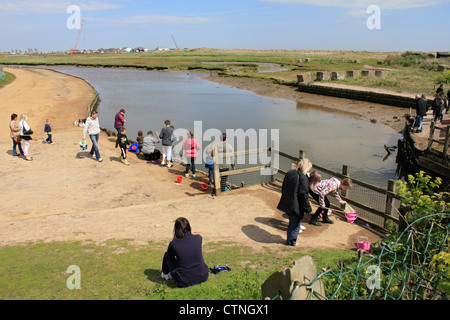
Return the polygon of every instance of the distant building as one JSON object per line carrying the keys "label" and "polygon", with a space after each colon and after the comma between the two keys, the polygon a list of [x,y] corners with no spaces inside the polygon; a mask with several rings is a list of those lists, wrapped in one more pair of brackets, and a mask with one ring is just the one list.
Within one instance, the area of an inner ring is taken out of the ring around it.
{"label": "distant building", "polygon": [[156,50],[159,51],[169,51],[169,48],[165,47],[157,47]]}

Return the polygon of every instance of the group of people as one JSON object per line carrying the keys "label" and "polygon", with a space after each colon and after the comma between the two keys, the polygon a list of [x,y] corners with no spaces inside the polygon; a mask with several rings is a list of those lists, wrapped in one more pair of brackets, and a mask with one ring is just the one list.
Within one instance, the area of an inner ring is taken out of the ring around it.
{"label": "group of people", "polygon": [[[447,98],[445,97],[444,88],[444,84],[440,84],[435,93],[431,108],[433,113],[433,120],[436,124],[438,121],[442,122],[444,115],[448,113],[449,108],[450,90],[448,91]],[[413,127],[417,127],[416,132],[417,133],[423,132],[423,120],[430,108],[429,108],[426,96],[425,94],[419,95],[419,93],[416,97],[416,118],[413,123]]]}
{"label": "group of people", "polygon": [[305,213],[310,214],[312,213],[311,203],[309,199],[310,195],[317,202],[319,206],[316,211],[311,217],[310,225],[321,226],[318,218],[322,217],[322,222],[331,224],[335,223],[328,217],[331,213],[330,202],[326,196],[333,195],[342,206],[347,203],[340,197],[339,190],[349,190],[353,186],[351,178],[346,178],[341,181],[333,177],[329,179],[322,180],[321,176],[317,171],[309,172],[313,166],[309,159],[304,158],[292,169],[287,172],[283,181],[280,201],[277,208],[287,214],[289,221],[287,231],[286,245],[291,246],[295,246],[297,242],[298,234],[307,228],[300,224]]}
{"label": "group of people", "polygon": [[[142,130],[138,131],[138,135],[136,139],[138,145],[136,152],[138,154],[142,153],[146,161],[159,161],[162,156],[161,166],[173,167],[173,143],[177,140],[175,129],[170,120],[165,120],[164,125],[160,132],[149,130],[145,137]],[[180,156],[184,155],[187,160],[184,176],[189,177],[190,171],[194,179],[196,176],[196,158],[199,157],[201,147],[193,132],[189,131],[187,139],[183,140]],[[103,160],[100,155],[98,144],[100,129],[98,116],[98,112],[93,110],[90,116],[85,120],[82,141],[86,140],[88,134],[92,144],[90,152],[91,156],[96,158],[100,162]],[[120,159],[124,164],[129,165],[127,158],[127,151],[131,143],[126,134],[125,121],[126,123],[125,115],[126,111],[122,108],[115,116],[114,121],[114,127],[117,131],[117,138],[115,147],[120,149]],[[226,133],[222,133],[221,140],[216,146],[218,160],[219,172],[228,171],[235,168],[235,162],[234,151],[230,144],[227,143],[227,138]],[[213,159],[213,148],[207,148],[206,153],[205,166],[208,170],[208,185],[214,184],[214,179],[213,172],[214,168]],[[227,186],[227,176],[222,176],[220,181],[221,191],[225,191],[229,190]],[[160,142],[162,146],[162,152],[156,148]]]}
{"label": "group of people", "polygon": [[[13,156],[23,156],[26,161],[32,161],[33,157],[29,156],[29,152],[30,142],[32,139],[32,134],[34,133],[28,123],[28,114],[24,113],[21,114],[19,120],[17,114],[13,113],[11,116],[10,127],[10,136],[12,140],[13,144],[12,153]],[[46,143],[53,145],[51,123],[50,119],[47,119],[44,128],[44,132],[47,134]],[[23,143],[23,149],[22,146],[22,141]]]}

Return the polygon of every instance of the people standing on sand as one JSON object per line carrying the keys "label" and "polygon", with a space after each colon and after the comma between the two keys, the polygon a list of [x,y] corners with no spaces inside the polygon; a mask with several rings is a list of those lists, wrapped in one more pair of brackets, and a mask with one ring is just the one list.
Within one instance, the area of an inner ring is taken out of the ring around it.
{"label": "people standing on sand", "polygon": [[172,154],[173,130],[170,126],[171,123],[169,119],[164,122],[165,126],[161,130],[159,137],[161,139],[162,143],[162,149],[163,157],[161,165],[164,166],[166,165],[166,159],[167,161],[167,167],[169,168],[173,166],[171,162],[172,160]]}
{"label": "people standing on sand", "polygon": [[212,155],[212,148],[210,147],[206,149],[205,154],[206,152],[205,164],[205,168],[209,169],[208,170],[208,176],[209,180],[207,184],[209,185],[213,184],[214,178],[214,163]]}
{"label": "people standing on sand", "polygon": [[121,131],[120,130],[124,125],[126,121],[124,118],[125,113],[125,109],[120,109],[120,110],[115,116],[114,128],[116,129],[118,134],[120,134]]}
{"label": "people standing on sand", "polygon": [[419,133],[423,131],[423,120],[424,116],[426,116],[428,108],[426,98],[424,94],[422,94],[422,95],[417,101],[416,109],[417,119],[419,121],[418,126],[418,128],[416,132]]}
{"label": "people standing on sand", "polygon": [[305,213],[311,213],[312,211],[309,200],[307,172],[313,167],[309,159],[303,158],[294,169],[289,170],[286,174],[283,181],[280,200],[277,208],[287,214],[289,219],[289,223],[287,229],[287,236],[286,245],[291,246],[296,246],[298,235],[301,231],[301,221]]}
{"label": "people standing on sand", "polygon": [[52,129],[50,125],[50,119],[47,119],[44,128],[44,133],[45,131],[47,135],[47,139],[45,141],[49,144],[54,144],[52,140]]}
{"label": "people standing on sand", "polygon": [[86,139],[86,135],[89,134],[89,138],[91,139],[92,143],[92,147],[90,151],[90,154],[93,158],[95,153],[95,155],[96,159],[100,162],[104,161],[103,160],[100,155],[99,148],[98,150],[98,145],[100,130],[98,115],[97,111],[93,110],[91,113],[90,117],[87,118],[83,132],[83,136],[82,140],[84,141]]}
{"label": "people standing on sand", "polygon": [[[230,170],[230,167],[233,171],[235,168],[235,162],[234,151],[231,145],[227,143],[227,137],[226,133],[222,133],[221,138],[221,142],[220,142],[214,146],[217,151],[217,156],[218,162],[219,172],[225,172]],[[230,190],[227,186],[227,182],[228,176],[226,175],[220,177],[220,184],[222,192]]]}
{"label": "people standing on sand", "polygon": [[[18,116],[18,115],[14,113],[11,115],[10,130],[10,137],[12,138],[13,144],[12,155],[15,156],[24,155],[24,153],[22,149],[22,146],[20,134],[21,129],[17,120]],[[17,153],[16,149],[16,145],[18,147],[19,153]]]}
{"label": "people standing on sand", "polygon": [[188,139],[184,140],[182,144],[182,149],[187,160],[185,173],[185,177],[189,177],[189,171],[191,168],[193,178],[195,178],[196,174],[195,161],[198,156],[198,150],[200,150],[200,146],[198,142],[194,137],[194,133],[191,131],[189,131],[189,135]]}
{"label": "people standing on sand", "polygon": [[126,129],[127,128],[123,127],[120,129],[120,133],[118,134],[115,146],[116,149],[119,145],[121,152],[121,156],[120,158],[122,162],[126,165],[129,165],[129,163],[127,159],[127,151],[128,145],[130,145],[131,144],[127,137],[126,133]]}
{"label": "people standing on sand", "polygon": [[442,82],[438,88],[437,87],[436,93],[439,94],[442,92],[443,94],[444,92],[444,85]]}
{"label": "people standing on sand", "polygon": [[316,184],[312,194],[310,193],[314,199],[314,200],[318,202],[319,206],[315,213],[311,218],[310,224],[317,226],[321,226],[321,224],[318,220],[320,215],[322,215],[323,223],[328,223],[333,224],[334,222],[328,217],[331,213],[330,206],[330,202],[327,197],[328,195],[332,194],[341,205],[346,204],[346,202],[341,198],[339,194],[339,190],[349,190],[353,185],[351,178],[346,178],[341,181],[333,177],[329,179],[323,180]]}
{"label": "people standing on sand", "polygon": [[205,264],[202,252],[202,237],[196,233],[196,235],[192,234],[190,223],[186,218],[180,217],[175,221],[174,228],[174,235],[173,239],[169,244],[168,248],[163,257],[162,270],[161,277],[167,280],[172,279],[178,287],[187,287],[205,282],[208,278],[209,271],[207,265]]}
{"label": "people standing on sand", "polygon": [[32,139],[31,134],[32,136],[33,132],[27,122],[28,120],[28,116],[25,112],[20,115],[19,128],[20,126],[20,136],[23,142],[24,146],[23,151],[25,158],[25,160],[30,161],[34,160],[33,159],[33,158],[29,156],[29,152],[30,142]]}
{"label": "people standing on sand", "polygon": [[143,146],[141,150],[145,158],[145,160],[150,161],[156,161],[160,159],[161,155],[160,151],[156,148],[156,144],[160,143],[161,141],[156,130],[155,135],[156,136],[153,136],[153,132],[151,130],[147,132],[147,136],[143,138]]}

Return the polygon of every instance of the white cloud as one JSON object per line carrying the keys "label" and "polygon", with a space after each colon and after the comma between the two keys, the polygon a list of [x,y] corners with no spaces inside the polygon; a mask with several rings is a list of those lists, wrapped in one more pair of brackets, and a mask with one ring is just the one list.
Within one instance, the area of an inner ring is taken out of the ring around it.
{"label": "white cloud", "polygon": [[89,1],[43,0],[17,0],[13,1],[7,0],[0,0],[0,10],[9,13],[23,13],[30,12],[42,14],[55,13],[65,13],[67,8],[72,5],[78,5],[82,11],[97,11],[115,9],[119,9],[123,7],[122,5],[108,3],[107,1]]}
{"label": "white cloud", "polygon": [[351,9],[356,12],[362,8],[366,8],[371,5],[376,5],[380,7],[380,9],[392,9],[392,10],[413,8],[434,6],[440,4],[444,2],[448,2],[448,0],[259,0],[263,2],[282,3],[294,3],[311,5],[325,7],[339,7]]}

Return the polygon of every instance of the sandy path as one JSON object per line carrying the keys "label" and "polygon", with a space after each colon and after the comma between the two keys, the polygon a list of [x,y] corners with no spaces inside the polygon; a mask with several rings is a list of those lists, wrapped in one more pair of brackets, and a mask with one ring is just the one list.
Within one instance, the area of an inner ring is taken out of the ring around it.
{"label": "sandy path", "polygon": [[[174,220],[180,216],[188,217],[195,232],[200,233],[206,242],[231,241],[260,250],[265,247],[282,248],[285,238],[287,219],[276,207],[280,196],[279,192],[268,187],[257,186],[227,193],[220,197],[214,197],[200,190],[200,180],[206,177],[199,175],[198,179],[184,178],[181,186],[174,183],[183,168],[179,166],[169,169],[146,163],[130,152],[130,166],[123,165],[119,160],[118,150],[114,148],[114,140],[102,132],[100,136],[100,151],[104,161],[100,163],[91,158],[87,151],[81,151],[78,144],[82,134],[82,128],[73,126],[73,121],[83,116],[93,96],[91,87],[81,80],[48,70],[37,70],[4,68],[18,78],[11,84],[0,90],[1,147],[0,160],[4,164],[0,170],[1,183],[0,220],[0,246],[15,245],[38,241],[90,240],[100,242],[110,239],[130,239],[140,243],[154,241],[167,243],[171,239]],[[379,236],[370,229],[343,221],[337,216],[332,217],[336,224],[315,227],[305,223],[307,230],[300,234],[298,250],[306,250],[314,248],[353,248],[357,235],[367,235],[371,242],[379,241]],[[17,113],[28,112],[31,127],[35,130],[29,153],[35,160],[29,163],[18,157],[12,157],[11,142],[8,129],[10,116],[13,112]],[[43,144],[45,137],[43,130],[45,118],[52,118],[55,145]]]}

